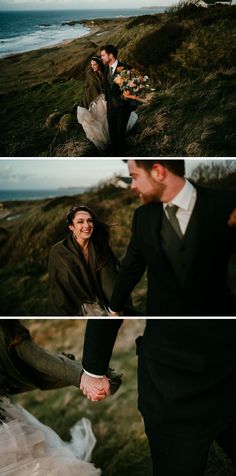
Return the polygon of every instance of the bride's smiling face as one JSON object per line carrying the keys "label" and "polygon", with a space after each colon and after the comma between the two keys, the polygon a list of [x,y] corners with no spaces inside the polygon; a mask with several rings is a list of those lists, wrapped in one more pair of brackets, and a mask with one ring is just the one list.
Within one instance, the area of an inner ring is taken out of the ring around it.
{"label": "bride's smiling face", "polygon": [[89,239],[93,233],[94,227],[92,216],[88,212],[84,211],[77,211],[73,219],[73,223],[69,226],[70,229],[73,233],[76,239],[79,243],[81,243]]}
{"label": "bride's smiling face", "polygon": [[92,60],[91,61],[90,66],[91,64],[91,69],[95,72],[99,71],[100,70],[100,66],[99,65],[96,61]]}

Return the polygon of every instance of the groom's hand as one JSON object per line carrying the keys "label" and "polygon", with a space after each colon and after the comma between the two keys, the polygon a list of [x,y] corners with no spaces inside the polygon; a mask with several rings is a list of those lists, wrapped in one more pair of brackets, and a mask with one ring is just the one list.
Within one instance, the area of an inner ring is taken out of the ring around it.
{"label": "groom's hand", "polygon": [[88,399],[92,401],[99,401],[103,400],[106,396],[110,394],[110,385],[109,380],[106,376],[99,378],[93,377],[84,373],[81,375],[80,388],[85,396],[87,396]]}

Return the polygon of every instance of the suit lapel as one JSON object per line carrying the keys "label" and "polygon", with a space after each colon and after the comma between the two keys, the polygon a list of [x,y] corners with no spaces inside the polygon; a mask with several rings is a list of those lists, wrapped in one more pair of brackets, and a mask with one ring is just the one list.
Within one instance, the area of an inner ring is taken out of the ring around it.
{"label": "suit lapel", "polygon": [[[199,260],[199,258],[205,251],[209,233],[209,212],[204,191],[200,189],[197,189],[197,200],[186,231],[182,243],[190,241],[190,247],[191,245],[191,241],[194,247],[192,260],[189,266],[186,283],[192,273],[193,273],[195,265]],[[173,267],[163,249],[161,241],[161,232],[163,212],[163,208],[162,204],[153,204],[154,208],[153,208],[149,218],[149,229],[152,230],[151,240],[154,245],[155,253],[155,259],[161,269],[165,269],[167,273],[171,276],[175,275]],[[193,222],[195,222],[194,231],[194,240],[191,240],[191,236]]]}
{"label": "suit lapel", "polygon": [[161,232],[163,212],[163,207],[162,203],[153,204],[153,208],[150,214],[148,227],[151,231],[151,241],[154,246],[154,256],[151,256],[151,259],[156,262],[157,268],[169,275],[169,280],[173,279],[173,268],[166,255],[163,249],[161,241]]}

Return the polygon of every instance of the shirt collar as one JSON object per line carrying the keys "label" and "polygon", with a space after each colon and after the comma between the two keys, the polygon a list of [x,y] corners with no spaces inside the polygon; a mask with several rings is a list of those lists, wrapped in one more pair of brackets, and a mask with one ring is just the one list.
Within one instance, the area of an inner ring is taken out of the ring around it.
{"label": "shirt collar", "polygon": [[185,184],[184,186],[178,194],[168,203],[163,203],[164,209],[165,209],[168,204],[170,204],[178,206],[178,208],[183,208],[181,209],[187,210],[189,209],[193,194],[195,193],[195,189],[193,185],[187,180],[185,180]]}
{"label": "shirt collar", "polygon": [[110,66],[108,67],[112,68],[112,69],[113,74],[118,65],[118,60],[116,59],[114,63]]}

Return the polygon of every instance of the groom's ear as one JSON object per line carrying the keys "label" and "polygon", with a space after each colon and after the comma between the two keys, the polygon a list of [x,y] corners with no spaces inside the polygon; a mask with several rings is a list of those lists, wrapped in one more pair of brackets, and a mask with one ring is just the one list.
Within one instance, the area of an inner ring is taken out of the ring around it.
{"label": "groom's ear", "polygon": [[159,181],[163,182],[166,177],[167,172],[165,167],[162,165],[158,163],[154,163],[152,167],[151,172],[152,177],[157,181]]}

